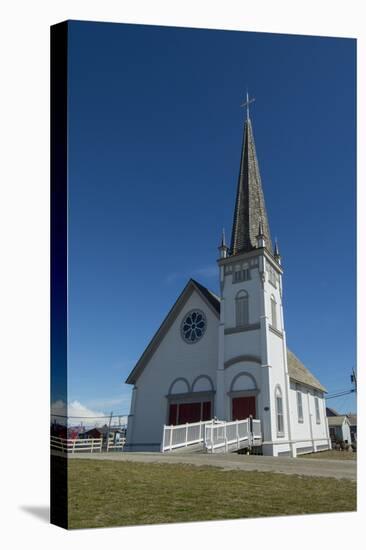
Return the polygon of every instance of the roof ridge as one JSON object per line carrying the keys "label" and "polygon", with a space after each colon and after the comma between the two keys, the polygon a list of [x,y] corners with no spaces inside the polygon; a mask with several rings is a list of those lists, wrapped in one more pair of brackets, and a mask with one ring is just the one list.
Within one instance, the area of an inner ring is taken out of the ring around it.
{"label": "roof ridge", "polygon": [[192,278],[189,280],[192,281],[204,295],[206,298],[218,313],[220,312],[220,300],[218,296],[216,295],[206,287],[194,279]]}

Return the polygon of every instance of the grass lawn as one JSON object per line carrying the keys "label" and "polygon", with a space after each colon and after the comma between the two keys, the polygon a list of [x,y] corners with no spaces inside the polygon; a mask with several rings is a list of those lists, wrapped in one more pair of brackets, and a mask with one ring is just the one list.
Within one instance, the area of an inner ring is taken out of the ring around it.
{"label": "grass lawn", "polygon": [[127,462],[88,460],[68,460],[68,476],[69,528],[82,528],[181,522],[273,516],[356,510],[356,483],[351,481],[260,472],[228,471],[218,468],[176,464],[150,464]]}
{"label": "grass lawn", "polygon": [[300,455],[300,458],[307,458],[326,459],[349,460],[357,460],[357,453],[345,451],[329,450],[319,452]]}

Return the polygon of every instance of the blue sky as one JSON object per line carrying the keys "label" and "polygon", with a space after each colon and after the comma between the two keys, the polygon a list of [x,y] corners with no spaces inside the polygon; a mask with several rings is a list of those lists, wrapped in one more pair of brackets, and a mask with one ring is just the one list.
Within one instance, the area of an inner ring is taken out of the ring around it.
{"label": "blue sky", "polygon": [[[343,39],[99,23],[71,22],[69,26],[69,364],[68,377],[69,399],[95,411],[128,413],[131,388],[123,382],[190,276],[218,293],[217,250],[222,226],[230,236],[236,189],[244,114],[240,106],[247,87],[256,100],[250,111],[272,236],[278,238],[284,266],[284,308],[288,345],[331,392],[351,388],[350,373],[355,364],[355,55],[356,41]],[[356,409],[354,395],[330,400],[328,404],[345,412]]]}

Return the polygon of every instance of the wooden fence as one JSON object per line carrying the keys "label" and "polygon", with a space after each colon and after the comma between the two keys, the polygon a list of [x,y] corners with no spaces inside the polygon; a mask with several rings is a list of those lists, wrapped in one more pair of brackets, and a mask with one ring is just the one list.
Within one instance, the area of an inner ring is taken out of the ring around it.
{"label": "wooden fence", "polygon": [[51,436],[51,449],[63,452],[67,454],[71,453],[86,452],[90,453],[95,452],[101,452],[102,448],[103,438],[83,439],[66,439],[54,436]]}
{"label": "wooden fence", "polygon": [[125,444],[126,439],[125,438],[120,438],[118,441],[114,441],[110,439],[107,444],[107,452],[112,451],[122,451]]}
{"label": "wooden fence", "polygon": [[81,452],[86,453],[101,452],[104,450],[108,452],[113,451],[122,451],[125,443],[125,438],[121,438],[117,443],[112,440],[109,440],[105,449],[103,449],[103,438],[77,439],[79,438],[71,439],[67,439],[54,436],[51,436],[51,449],[68,454],[80,453]]}

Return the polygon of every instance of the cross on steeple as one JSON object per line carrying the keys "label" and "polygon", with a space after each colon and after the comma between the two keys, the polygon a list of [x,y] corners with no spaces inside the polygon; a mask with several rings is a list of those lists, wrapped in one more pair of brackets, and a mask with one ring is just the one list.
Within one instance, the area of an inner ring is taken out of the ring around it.
{"label": "cross on steeple", "polygon": [[247,116],[247,120],[249,120],[249,104],[255,101],[255,98],[253,98],[249,99],[249,95],[247,90],[246,96],[246,100],[242,105],[241,103],[241,107],[246,107]]}

